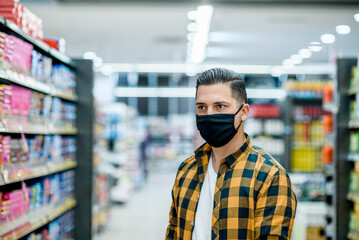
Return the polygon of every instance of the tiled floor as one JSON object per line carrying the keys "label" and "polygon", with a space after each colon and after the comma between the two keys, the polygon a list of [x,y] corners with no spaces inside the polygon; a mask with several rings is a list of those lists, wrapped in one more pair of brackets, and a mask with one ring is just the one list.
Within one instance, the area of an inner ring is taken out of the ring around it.
{"label": "tiled floor", "polygon": [[164,239],[164,237],[168,221],[168,215],[171,203],[171,190],[175,177],[176,171],[172,170],[168,171],[156,171],[151,173],[147,182],[143,186],[142,188],[134,193],[129,202],[123,205],[117,205],[113,206],[108,224],[103,232],[94,239],[99,240],[152,240],[157,240]]}

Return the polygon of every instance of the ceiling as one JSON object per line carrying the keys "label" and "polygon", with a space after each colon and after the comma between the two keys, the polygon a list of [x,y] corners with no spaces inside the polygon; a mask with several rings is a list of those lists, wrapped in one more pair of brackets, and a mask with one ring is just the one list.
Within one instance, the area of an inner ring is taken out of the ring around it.
{"label": "ceiling", "polygon": [[[309,42],[320,41],[320,36],[325,33],[333,33],[336,37],[336,43],[329,45],[325,45],[321,52],[313,53],[312,57],[304,60],[303,65],[326,63],[335,56],[346,57],[359,55],[359,23],[354,21],[353,15],[359,12],[359,5],[341,4],[337,5],[325,4],[295,4],[282,0],[288,4],[269,3],[243,4],[213,2],[214,9],[210,31],[211,38],[207,48],[207,56],[204,63],[211,64],[256,64],[277,65],[290,56],[297,53],[299,49],[308,47]],[[165,3],[156,1],[105,3],[99,4],[44,2],[38,3],[34,0],[21,2],[37,15],[43,19],[45,37],[63,37],[66,41],[67,54],[73,57],[81,57],[84,52],[91,51],[95,52],[107,63],[184,63],[186,59],[187,33],[186,27],[189,21],[186,16],[188,11],[195,9],[199,1],[186,1],[181,3],[170,1]],[[348,24],[351,28],[351,33],[347,35],[337,35],[334,28],[339,24]]]}

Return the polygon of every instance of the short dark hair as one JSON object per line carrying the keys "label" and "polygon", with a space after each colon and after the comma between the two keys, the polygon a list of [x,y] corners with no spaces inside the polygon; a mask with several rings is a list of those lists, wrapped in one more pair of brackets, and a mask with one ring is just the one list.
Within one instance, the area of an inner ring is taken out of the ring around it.
{"label": "short dark hair", "polygon": [[232,92],[232,97],[234,97],[237,101],[238,102],[245,101],[243,102],[248,103],[247,94],[244,82],[239,74],[233,71],[223,68],[214,68],[205,71],[202,73],[197,77],[196,88],[196,94],[197,96],[198,87],[202,85],[206,85],[219,84],[226,83],[230,85]]}

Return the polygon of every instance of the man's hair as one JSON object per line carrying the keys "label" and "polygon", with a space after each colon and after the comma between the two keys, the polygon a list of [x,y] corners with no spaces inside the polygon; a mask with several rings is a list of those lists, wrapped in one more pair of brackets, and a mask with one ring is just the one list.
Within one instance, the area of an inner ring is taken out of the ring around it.
{"label": "man's hair", "polygon": [[240,75],[237,73],[233,71],[223,68],[214,68],[203,72],[197,77],[196,88],[196,94],[197,96],[198,87],[202,85],[224,84],[229,84],[230,87],[232,91],[232,97],[234,97],[237,101],[239,104],[242,100],[246,103],[248,103],[247,95],[246,91],[245,84]]}

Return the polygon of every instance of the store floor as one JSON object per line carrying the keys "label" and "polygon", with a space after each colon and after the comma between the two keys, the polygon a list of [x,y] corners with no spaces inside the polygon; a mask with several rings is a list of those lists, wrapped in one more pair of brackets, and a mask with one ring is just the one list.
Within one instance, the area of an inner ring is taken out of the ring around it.
{"label": "store floor", "polygon": [[111,240],[115,239],[132,240],[155,240],[164,239],[164,237],[168,221],[168,217],[171,201],[171,189],[175,177],[176,171],[171,168],[171,171],[160,170],[158,169],[151,172],[148,180],[141,189],[137,190],[126,204],[113,206],[111,212],[111,216],[105,230],[96,237],[96,240]]}

